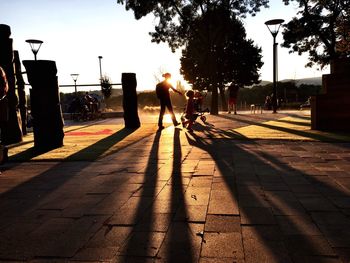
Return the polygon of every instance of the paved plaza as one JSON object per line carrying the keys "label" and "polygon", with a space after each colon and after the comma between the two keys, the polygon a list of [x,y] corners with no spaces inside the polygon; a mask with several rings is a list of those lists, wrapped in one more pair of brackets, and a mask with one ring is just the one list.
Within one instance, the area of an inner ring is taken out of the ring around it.
{"label": "paved plaza", "polygon": [[[235,115],[223,113],[218,116],[207,116],[207,123],[196,123],[193,134],[181,127],[168,126],[160,132],[155,132],[149,127],[156,127],[156,117],[147,119],[138,130],[125,132],[119,125],[108,127],[114,133],[99,135],[98,130],[108,130],[97,125],[112,125],[114,120],[101,121],[88,125],[94,129],[92,134],[115,139],[114,143],[104,144],[106,148],[94,148],[100,141],[90,139],[87,132],[76,135],[85,137],[81,140],[95,142],[87,146],[94,155],[79,155],[85,148],[69,154],[77,158],[65,159],[58,155],[47,155],[40,158],[26,157],[13,148],[9,162],[0,167],[0,262],[91,262],[132,263],[136,262],[263,263],[315,262],[322,263],[350,262],[350,135],[310,131],[310,112],[287,112],[276,114],[243,114]],[[68,135],[64,139],[73,145]]]}

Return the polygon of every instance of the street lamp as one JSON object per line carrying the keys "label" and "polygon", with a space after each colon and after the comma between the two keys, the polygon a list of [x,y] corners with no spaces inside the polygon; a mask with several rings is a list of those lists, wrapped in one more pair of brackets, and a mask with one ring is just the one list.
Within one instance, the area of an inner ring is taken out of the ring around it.
{"label": "street lamp", "polygon": [[269,20],[265,22],[265,24],[268,28],[273,37],[273,96],[272,101],[273,113],[277,113],[277,47],[278,43],[276,43],[276,37],[279,31],[281,24],[285,21],[282,19],[272,19],[274,20]]}
{"label": "street lamp", "polygon": [[77,85],[76,84],[79,74],[73,73],[75,74],[71,74],[71,76],[74,82],[75,90],[75,95],[77,98]]}
{"label": "street lamp", "polygon": [[44,41],[33,39],[30,39],[26,40],[27,44],[28,42],[34,55],[35,60],[37,60],[37,54],[43,42]]}
{"label": "street lamp", "polygon": [[100,83],[102,80],[102,73],[101,60],[103,57],[102,56],[98,56],[99,62],[100,76]]}

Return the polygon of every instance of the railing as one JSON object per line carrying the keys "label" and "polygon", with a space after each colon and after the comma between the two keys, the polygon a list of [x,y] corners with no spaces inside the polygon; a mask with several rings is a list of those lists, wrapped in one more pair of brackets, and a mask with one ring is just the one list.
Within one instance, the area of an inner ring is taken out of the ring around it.
{"label": "railing", "polygon": [[[74,88],[77,87],[77,88],[82,87],[101,87],[101,84],[77,84],[76,86],[73,84],[66,84],[62,85],[59,85],[59,88],[73,88],[72,92],[70,93],[74,93]],[[113,83],[109,85],[113,86],[120,86],[123,84],[121,83]],[[25,82],[25,86],[31,86],[30,84],[26,83]]]}
{"label": "railing", "polygon": [[[102,85],[100,84],[77,84],[76,86],[79,87],[83,87],[92,86],[100,87]],[[75,86],[74,84],[71,84],[67,85],[59,85],[59,87],[75,87]],[[120,86],[123,84],[121,83],[114,83],[109,85],[113,86]],[[30,84],[25,84],[28,85]]]}

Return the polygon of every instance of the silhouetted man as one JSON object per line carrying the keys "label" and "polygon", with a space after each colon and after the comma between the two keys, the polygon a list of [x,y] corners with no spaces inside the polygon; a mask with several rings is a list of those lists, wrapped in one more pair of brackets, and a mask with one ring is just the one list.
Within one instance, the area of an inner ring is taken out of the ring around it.
{"label": "silhouetted man", "polygon": [[177,122],[175,115],[173,111],[169,90],[170,88],[174,91],[181,95],[183,94],[177,90],[169,83],[169,79],[171,78],[171,74],[169,73],[165,73],[164,75],[163,73],[164,80],[156,85],[156,92],[157,96],[160,101],[160,106],[161,106],[158,123],[159,130],[164,129],[163,122],[163,117],[165,112],[165,108],[167,108],[171,115],[172,120],[174,125],[175,126],[179,125],[179,122]]}

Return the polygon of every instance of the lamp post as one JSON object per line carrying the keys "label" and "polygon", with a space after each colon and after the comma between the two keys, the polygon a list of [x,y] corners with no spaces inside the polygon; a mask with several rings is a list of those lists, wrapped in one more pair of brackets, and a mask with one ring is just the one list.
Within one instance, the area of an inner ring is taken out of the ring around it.
{"label": "lamp post", "polygon": [[98,56],[99,62],[100,76],[100,83],[102,80],[102,71],[101,60],[103,57],[102,56]]}
{"label": "lamp post", "polygon": [[26,40],[27,44],[28,42],[34,55],[35,60],[37,60],[37,54],[43,42],[44,41],[33,39],[30,39]]}
{"label": "lamp post", "polygon": [[273,37],[273,96],[272,101],[273,113],[277,113],[277,47],[278,43],[276,43],[276,37],[279,31],[281,24],[285,21],[282,19],[272,19],[274,20],[269,20],[265,22],[265,24],[268,28]]}
{"label": "lamp post", "polygon": [[76,84],[79,74],[75,73],[73,74],[71,74],[71,76],[74,82],[75,90],[75,95],[77,98],[77,85]]}

